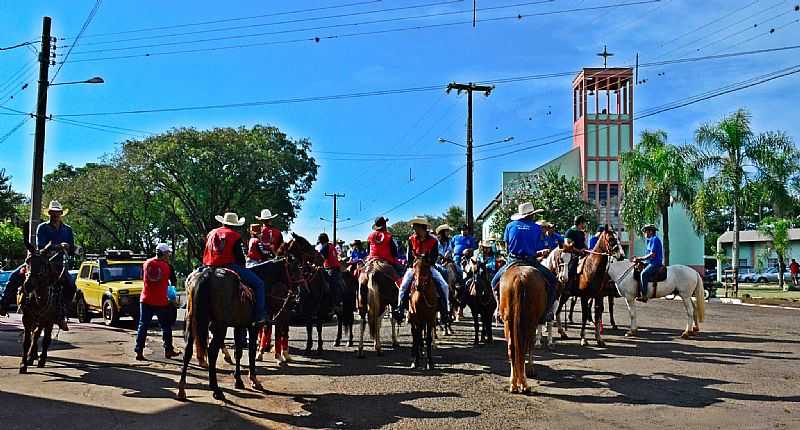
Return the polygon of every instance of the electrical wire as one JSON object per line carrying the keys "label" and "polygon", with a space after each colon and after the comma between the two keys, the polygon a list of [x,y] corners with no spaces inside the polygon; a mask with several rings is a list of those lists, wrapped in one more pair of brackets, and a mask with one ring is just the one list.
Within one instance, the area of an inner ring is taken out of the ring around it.
{"label": "electrical wire", "polygon": [[0,51],[7,51],[27,46],[31,45],[36,43],[36,41],[27,41],[29,42],[24,42],[14,45],[6,47],[0,47]]}
{"label": "electrical wire", "polygon": [[0,136],[0,144],[4,143],[7,139],[23,126],[25,125],[30,118],[25,118],[5,134],[2,136]]}
{"label": "electrical wire", "polygon": [[[102,0],[96,0],[94,7],[90,11],[75,39],[76,43],[79,39],[94,18],[102,3]],[[64,61],[58,64],[57,68],[53,74],[49,79],[50,82],[53,82],[63,67],[63,66],[68,59],[74,48],[71,46],[64,57]],[[45,60],[49,61],[49,59],[45,59]]]}

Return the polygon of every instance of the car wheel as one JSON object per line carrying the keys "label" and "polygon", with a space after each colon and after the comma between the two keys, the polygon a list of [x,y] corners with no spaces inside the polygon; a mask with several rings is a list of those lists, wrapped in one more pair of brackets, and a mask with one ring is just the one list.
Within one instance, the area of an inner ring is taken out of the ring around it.
{"label": "car wheel", "polygon": [[757,282],[760,283],[766,283],[767,281],[768,280],[764,277],[759,277],[761,278],[758,278]]}
{"label": "car wheel", "polygon": [[704,300],[708,301],[710,297],[711,292],[707,289],[704,289]]}
{"label": "car wheel", "polygon": [[116,325],[119,321],[119,314],[112,300],[110,299],[104,299],[102,306],[102,311],[104,323],[108,326]]}
{"label": "car wheel", "polygon": [[84,323],[89,323],[91,320],[91,316],[87,305],[82,295],[78,295],[76,302],[75,308],[76,316],[79,322]]}

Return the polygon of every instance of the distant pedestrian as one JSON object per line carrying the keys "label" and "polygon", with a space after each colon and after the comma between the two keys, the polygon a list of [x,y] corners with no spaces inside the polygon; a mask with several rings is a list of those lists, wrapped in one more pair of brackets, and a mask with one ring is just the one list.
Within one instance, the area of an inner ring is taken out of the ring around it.
{"label": "distant pedestrian", "polygon": [[790,271],[791,275],[792,285],[797,288],[800,281],[798,278],[800,275],[800,264],[793,258],[789,266]]}
{"label": "distant pedestrian", "polygon": [[168,284],[176,285],[176,275],[168,262],[173,250],[169,245],[163,243],[156,246],[156,257],[150,258],[144,263],[143,270],[144,287],[140,299],[140,315],[135,348],[136,360],[144,361],[143,351],[149,326],[153,316],[157,317],[162,330],[162,336],[166,358],[171,359],[181,354],[173,348],[172,339],[172,326],[175,321],[174,307],[170,302],[168,295]]}

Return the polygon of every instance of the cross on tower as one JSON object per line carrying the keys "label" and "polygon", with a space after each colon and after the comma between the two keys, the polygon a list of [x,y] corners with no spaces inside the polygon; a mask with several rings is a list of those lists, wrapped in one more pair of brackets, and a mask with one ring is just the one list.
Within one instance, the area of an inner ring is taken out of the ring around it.
{"label": "cross on tower", "polygon": [[615,54],[607,52],[607,47],[608,46],[604,45],[604,51],[601,53],[595,54],[604,58],[604,68],[607,68],[607,63],[608,57],[612,56]]}

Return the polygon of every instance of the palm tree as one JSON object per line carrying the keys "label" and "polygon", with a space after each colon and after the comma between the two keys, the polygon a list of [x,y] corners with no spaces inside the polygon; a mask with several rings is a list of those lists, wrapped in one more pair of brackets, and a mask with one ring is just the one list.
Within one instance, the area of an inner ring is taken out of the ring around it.
{"label": "palm tree", "polygon": [[794,205],[794,199],[791,189],[791,184],[800,170],[800,153],[794,146],[791,138],[782,132],[766,132],[758,136],[758,144],[753,155],[753,160],[757,169],[755,177],[764,199],[759,202],[759,210],[766,201],[767,207],[771,207],[773,213],[776,218],[782,218],[788,216]]}
{"label": "palm tree", "polygon": [[[692,154],[698,168],[709,171],[710,175],[703,184],[692,206],[693,216],[701,228],[705,227],[705,214],[716,205],[723,204],[730,206],[732,215],[734,236],[732,252],[732,268],[738,272],[740,217],[746,202],[745,190],[753,174],[762,175],[768,172],[770,154],[781,152],[791,145],[791,141],[782,133],[763,133],[759,135],[754,134],[751,128],[751,118],[747,111],[741,109],[716,123],[703,125],[695,131],[695,139],[698,148]],[[734,288],[738,288],[738,279],[734,276]]]}
{"label": "palm tree", "polygon": [[695,168],[692,164],[687,162],[685,152],[680,148],[667,143],[667,133],[662,130],[642,132],[637,148],[620,156],[620,166],[623,178],[623,193],[625,197],[621,210],[622,219],[629,231],[634,231],[643,224],[662,220],[665,265],[669,263],[670,250],[669,227],[669,208],[675,203],[680,203],[689,208],[695,198],[696,190],[702,179],[701,171]]}

